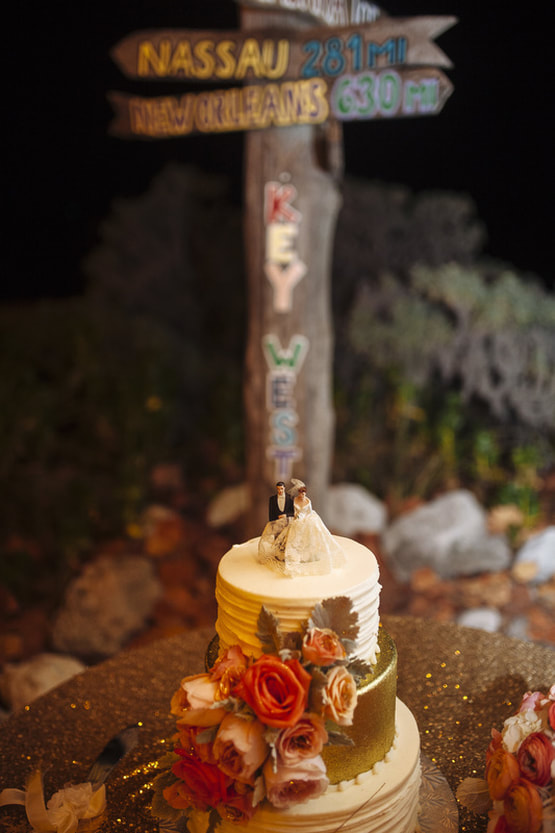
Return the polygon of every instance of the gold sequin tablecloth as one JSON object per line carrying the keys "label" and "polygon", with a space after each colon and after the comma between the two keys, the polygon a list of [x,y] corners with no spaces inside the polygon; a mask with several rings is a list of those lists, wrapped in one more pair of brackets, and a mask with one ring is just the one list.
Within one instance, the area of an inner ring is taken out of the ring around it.
{"label": "gold sequin tablecloth", "polygon": [[[148,786],[155,761],[165,750],[163,739],[171,735],[174,723],[169,713],[169,699],[183,676],[202,671],[205,650],[214,633],[209,628],[155,642],[123,653],[83,672],[0,724],[0,791],[6,787],[23,788],[28,774],[39,767],[43,768],[46,798],[66,784],[84,781],[91,765],[110,738],[130,724],[140,723],[140,742],[118,765],[107,780],[108,809],[100,828],[103,833],[158,833],[157,823],[148,813],[150,794]],[[481,772],[492,725],[500,729],[503,721],[515,710],[525,690],[546,689],[555,681],[555,650],[449,624],[439,624],[411,618],[388,616],[382,622],[396,642],[399,655],[398,694],[414,713],[420,729],[423,753],[441,770],[453,791],[465,776]],[[0,807],[0,829],[6,833],[25,833],[29,830],[23,807]],[[483,833],[486,823],[460,809],[460,830]]]}

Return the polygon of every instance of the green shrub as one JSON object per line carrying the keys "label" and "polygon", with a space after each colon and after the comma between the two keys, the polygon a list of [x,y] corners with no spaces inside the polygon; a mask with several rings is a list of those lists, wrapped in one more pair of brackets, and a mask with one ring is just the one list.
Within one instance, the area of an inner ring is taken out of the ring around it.
{"label": "green shrub", "polygon": [[[148,487],[148,475],[153,464],[167,459],[188,422],[183,392],[187,379],[193,392],[200,372],[200,359],[180,341],[149,319],[127,316],[81,298],[0,309],[0,379],[3,406],[0,413],[0,525],[2,532],[4,579],[15,585],[13,555],[31,542],[50,557],[50,568],[57,569],[81,557],[98,537],[121,533],[143,508]],[[194,406],[188,419],[193,423],[197,413]]]}

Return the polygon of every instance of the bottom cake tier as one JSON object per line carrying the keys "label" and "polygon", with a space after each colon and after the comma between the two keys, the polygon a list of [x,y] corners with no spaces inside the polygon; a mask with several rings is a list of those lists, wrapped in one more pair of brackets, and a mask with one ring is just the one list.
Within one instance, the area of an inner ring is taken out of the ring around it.
{"label": "bottom cake tier", "polygon": [[[223,819],[217,828],[220,833],[338,833],[414,833],[417,823],[420,782],[420,739],[416,721],[406,705],[397,698],[396,705],[395,737],[391,749],[371,770],[357,775],[354,779],[330,785],[324,795],[286,810],[278,810],[265,803],[247,824],[237,824]],[[192,833],[206,833],[208,822],[207,813],[193,813],[188,822],[188,830]]]}

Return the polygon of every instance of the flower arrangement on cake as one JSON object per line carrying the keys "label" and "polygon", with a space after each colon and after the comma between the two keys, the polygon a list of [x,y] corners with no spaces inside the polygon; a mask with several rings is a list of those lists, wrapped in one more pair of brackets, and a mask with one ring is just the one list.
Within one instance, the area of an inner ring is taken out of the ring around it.
{"label": "flower arrangement on cake", "polygon": [[358,633],[357,618],[348,599],[340,597],[326,600],[315,606],[302,632],[281,632],[277,618],[263,606],[259,617],[257,635],[262,646],[262,655],[256,659],[246,655],[238,645],[230,646],[206,673],[185,677],[171,701],[171,712],[177,719],[174,751],[159,761],[163,770],[154,781],[153,815],[175,822],[196,812],[208,813],[208,830],[214,830],[221,818],[239,822],[249,821],[264,801],[283,809],[319,796],[328,788],[326,767],[321,754],[324,745],[330,743],[350,745],[351,741],[340,729],[351,724],[357,701],[357,681],[371,673],[371,667],[359,660],[351,661]]}
{"label": "flower arrangement on cake", "polygon": [[486,753],[485,779],[467,778],[460,785],[457,791],[457,798],[463,806],[476,813],[488,813],[487,833],[555,833],[555,807],[553,797],[553,785],[555,777],[555,684],[546,695],[539,691],[525,693],[516,713],[505,721],[501,732],[492,728],[492,739]]}

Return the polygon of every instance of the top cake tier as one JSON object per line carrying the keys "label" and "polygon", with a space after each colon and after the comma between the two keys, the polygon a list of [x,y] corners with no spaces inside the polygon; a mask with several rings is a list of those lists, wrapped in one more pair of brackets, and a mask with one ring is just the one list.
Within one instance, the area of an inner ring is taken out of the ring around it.
{"label": "top cake tier", "polygon": [[369,549],[350,539],[334,536],[335,541],[342,547],[345,557],[345,564],[325,575],[297,576],[293,578],[277,574],[258,561],[258,537],[232,547],[220,561],[216,584],[216,599],[219,607],[216,627],[221,651],[237,643],[245,653],[258,657],[261,653],[261,645],[256,636],[258,619],[262,605],[267,607],[279,620],[282,631],[300,631],[316,604],[326,599],[342,596],[349,598],[354,612],[358,614],[358,631],[356,657],[375,664],[378,647],[379,611],[379,568],[375,557]]}

